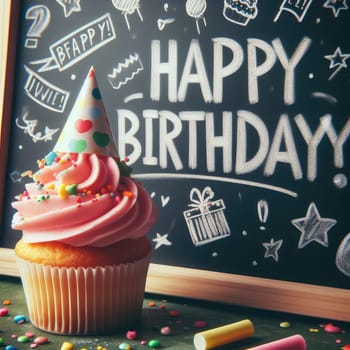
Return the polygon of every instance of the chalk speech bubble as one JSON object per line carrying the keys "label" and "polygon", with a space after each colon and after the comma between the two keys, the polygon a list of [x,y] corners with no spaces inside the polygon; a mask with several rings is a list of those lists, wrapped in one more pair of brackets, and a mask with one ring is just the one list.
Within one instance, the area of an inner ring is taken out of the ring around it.
{"label": "chalk speech bubble", "polygon": [[48,109],[59,112],[63,112],[67,103],[70,93],[60,88],[46,80],[26,66],[23,66],[27,74],[27,78],[24,86],[24,90],[27,96],[40,105]]}
{"label": "chalk speech bubble", "polygon": [[86,24],[60,39],[52,44],[49,48],[51,55],[50,57],[31,62],[31,64],[38,64],[43,65],[36,71],[41,72],[49,71],[55,69],[62,71],[72,66],[108,43],[116,38],[115,30],[109,13],[106,14]]}

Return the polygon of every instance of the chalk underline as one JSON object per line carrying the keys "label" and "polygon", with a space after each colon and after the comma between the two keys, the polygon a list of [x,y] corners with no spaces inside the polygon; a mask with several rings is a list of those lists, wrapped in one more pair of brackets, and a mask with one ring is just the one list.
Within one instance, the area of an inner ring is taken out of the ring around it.
{"label": "chalk underline", "polygon": [[223,182],[243,185],[246,186],[261,188],[277,192],[288,195],[295,198],[299,195],[295,192],[282,187],[252,181],[230,178],[214,176],[203,175],[193,174],[185,174],[163,173],[144,173],[142,174],[135,174],[132,176],[136,179],[150,179],[154,180],[159,179],[194,179],[212,181]]}

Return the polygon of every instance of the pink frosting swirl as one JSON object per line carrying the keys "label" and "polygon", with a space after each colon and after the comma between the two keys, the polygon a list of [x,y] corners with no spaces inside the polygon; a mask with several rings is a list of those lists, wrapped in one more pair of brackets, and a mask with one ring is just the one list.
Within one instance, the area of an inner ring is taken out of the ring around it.
{"label": "pink frosting swirl", "polygon": [[39,165],[40,170],[33,175],[33,182],[26,185],[26,191],[18,197],[12,205],[17,211],[13,218],[12,229],[23,230],[23,241],[32,243],[39,242],[57,241],[76,246],[90,246],[103,247],[117,242],[124,239],[135,239],[145,235],[156,221],[157,211],[150,197],[141,185],[128,176],[122,176],[120,169],[129,169],[125,164],[112,157],[89,154],[65,153],[48,162],[43,160]]}

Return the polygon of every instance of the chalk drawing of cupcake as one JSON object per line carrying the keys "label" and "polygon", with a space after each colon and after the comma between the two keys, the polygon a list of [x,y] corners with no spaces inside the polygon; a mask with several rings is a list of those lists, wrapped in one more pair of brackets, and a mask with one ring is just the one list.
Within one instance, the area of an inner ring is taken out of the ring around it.
{"label": "chalk drawing of cupcake", "polygon": [[225,0],[224,2],[223,15],[228,21],[244,26],[248,24],[250,20],[255,18],[258,13],[257,4],[257,0]]}

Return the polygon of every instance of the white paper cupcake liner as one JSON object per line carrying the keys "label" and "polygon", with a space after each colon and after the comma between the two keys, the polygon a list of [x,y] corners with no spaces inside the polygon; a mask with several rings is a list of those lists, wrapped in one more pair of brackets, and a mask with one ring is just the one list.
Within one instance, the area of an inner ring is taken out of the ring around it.
{"label": "white paper cupcake liner", "polygon": [[144,258],[132,263],[115,266],[88,268],[82,268],[54,267],[32,263],[17,257],[18,264],[21,275],[30,320],[37,328],[51,333],[77,335],[105,334],[124,330],[128,327],[136,325],[140,320],[141,316],[145,285],[150,257],[149,255]]}

